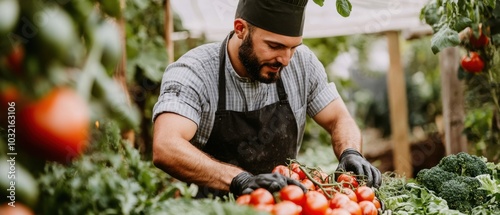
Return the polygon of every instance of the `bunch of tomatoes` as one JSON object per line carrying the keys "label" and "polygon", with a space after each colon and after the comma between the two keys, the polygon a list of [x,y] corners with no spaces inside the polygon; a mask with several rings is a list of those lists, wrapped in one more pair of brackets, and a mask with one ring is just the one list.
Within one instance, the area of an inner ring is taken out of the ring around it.
{"label": "bunch of tomatoes", "polygon": [[479,32],[476,36],[471,30],[469,35],[468,44],[466,47],[468,51],[468,54],[463,56],[461,60],[461,66],[465,71],[470,73],[475,74],[479,73],[483,71],[485,67],[485,62],[484,57],[481,56],[481,50],[485,48],[489,43],[489,37],[484,34],[479,27]]}
{"label": "bunch of tomatoes", "polygon": [[293,161],[289,166],[279,165],[274,168],[272,172],[281,174],[299,181],[308,190],[305,193],[298,185],[287,185],[278,192],[272,193],[263,188],[256,189],[253,193],[241,195],[236,199],[236,203],[242,205],[249,205],[260,211],[265,211],[275,215],[377,215],[382,209],[380,200],[375,195],[375,191],[370,187],[364,185],[362,181],[358,181],[355,175],[346,172],[340,174],[336,181],[329,175],[317,168],[308,168]]}

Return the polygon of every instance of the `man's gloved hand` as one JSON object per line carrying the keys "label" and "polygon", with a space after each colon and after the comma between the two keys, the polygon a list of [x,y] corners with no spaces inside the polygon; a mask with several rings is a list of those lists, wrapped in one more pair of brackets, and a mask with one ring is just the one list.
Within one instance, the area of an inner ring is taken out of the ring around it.
{"label": "man's gloved hand", "polygon": [[[381,183],[381,175],[380,171],[369,163],[357,150],[351,148],[347,148],[349,149],[344,150],[341,155],[339,160],[339,164],[336,171],[343,171],[352,172],[357,175],[362,175],[366,176],[367,182],[367,186],[372,187],[379,187]],[[336,179],[338,176],[336,173]]]}
{"label": "man's gloved hand", "polygon": [[306,188],[298,181],[282,175],[278,173],[272,173],[255,175],[255,176],[247,172],[242,172],[232,179],[230,187],[230,192],[234,193],[237,196],[244,194],[249,194],[258,188],[264,188],[272,193],[280,190],[284,187],[291,184],[296,185],[302,188],[306,193]]}

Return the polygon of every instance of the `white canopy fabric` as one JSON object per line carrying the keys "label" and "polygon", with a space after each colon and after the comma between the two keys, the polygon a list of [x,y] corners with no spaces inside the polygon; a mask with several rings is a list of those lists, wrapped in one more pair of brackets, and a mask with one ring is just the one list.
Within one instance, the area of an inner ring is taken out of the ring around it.
{"label": "white canopy fabric", "polygon": [[[428,0],[349,0],[352,4],[352,11],[349,17],[343,17],[339,15],[336,9],[335,0],[325,0],[324,5],[321,7],[310,0],[306,8],[306,14],[303,38],[316,38],[360,34],[376,33],[393,30],[406,30],[426,28],[431,28],[419,19],[420,10]],[[233,27],[234,16],[238,0],[171,0],[171,5],[174,12],[179,15],[185,28],[190,31],[191,35],[194,37],[204,35],[208,41],[215,41],[222,40]]]}

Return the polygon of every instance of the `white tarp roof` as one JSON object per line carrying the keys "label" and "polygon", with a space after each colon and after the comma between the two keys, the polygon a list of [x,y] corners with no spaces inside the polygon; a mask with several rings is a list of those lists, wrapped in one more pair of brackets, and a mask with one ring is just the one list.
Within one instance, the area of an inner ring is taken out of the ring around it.
{"label": "white tarp roof", "polygon": [[[429,28],[426,24],[419,20],[420,10],[428,0],[349,0],[352,4],[352,11],[349,17],[342,17],[336,12],[335,0],[325,0],[323,8],[310,0],[306,8],[306,14],[303,38],[315,38],[359,34],[364,34],[381,32],[391,30],[405,30]],[[171,0],[171,5],[174,12],[179,15],[185,28],[190,31],[193,36],[198,36],[204,34],[207,40],[212,41],[222,40],[232,29],[235,11],[238,0]]]}

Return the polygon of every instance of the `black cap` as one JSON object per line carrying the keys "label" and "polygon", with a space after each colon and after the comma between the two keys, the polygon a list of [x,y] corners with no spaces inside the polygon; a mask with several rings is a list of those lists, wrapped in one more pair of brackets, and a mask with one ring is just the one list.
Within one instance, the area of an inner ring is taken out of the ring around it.
{"label": "black cap", "polygon": [[271,32],[287,36],[302,36],[305,13],[304,13],[308,0],[239,0],[236,12],[236,18],[241,18],[255,26]]}

